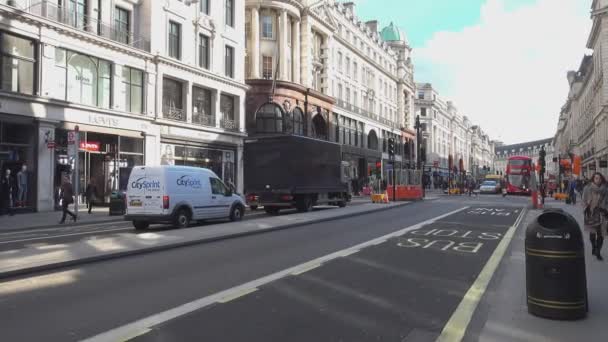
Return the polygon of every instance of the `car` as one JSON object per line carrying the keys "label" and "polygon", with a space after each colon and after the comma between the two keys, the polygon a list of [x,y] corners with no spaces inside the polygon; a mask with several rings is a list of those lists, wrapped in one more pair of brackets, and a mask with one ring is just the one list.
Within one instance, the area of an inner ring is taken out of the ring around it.
{"label": "car", "polygon": [[140,230],[147,229],[151,223],[169,223],[178,228],[184,228],[189,226],[191,222],[209,219],[217,219],[228,218],[232,221],[238,221],[242,219],[245,212],[245,202],[241,196],[232,192],[213,171],[203,168],[180,166],[138,166],[133,168],[129,178],[125,200],[126,204],[126,211],[125,220],[132,221],[134,228]]}
{"label": "car", "polygon": [[247,204],[250,208],[253,211],[257,210],[259,206],[259,196],[256,194],[247,194],[246,197],[246,202]]}
{"label": "car", "polygon": [[481,193],[485,193],[496,194],[500,192],[500,186],[499,182],[486,180],[481,184],[479,189]]}

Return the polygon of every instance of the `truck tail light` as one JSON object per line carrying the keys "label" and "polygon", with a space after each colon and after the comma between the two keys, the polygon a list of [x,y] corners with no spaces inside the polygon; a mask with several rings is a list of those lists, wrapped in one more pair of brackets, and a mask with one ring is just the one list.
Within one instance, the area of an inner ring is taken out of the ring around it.
{"label": "truck tail light", "polygon": [[283,201],[291,201],[293,200],[293,196],[291,195],[281,195],[280,199]]}
{"label": "truck tail light", "polygon": [[163,196],[163,209],[169,209],[170,205],[170,197],[168,196]]}

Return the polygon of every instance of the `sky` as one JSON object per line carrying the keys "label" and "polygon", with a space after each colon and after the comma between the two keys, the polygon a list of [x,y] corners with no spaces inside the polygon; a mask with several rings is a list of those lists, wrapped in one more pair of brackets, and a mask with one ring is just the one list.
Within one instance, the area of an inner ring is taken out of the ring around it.
{"label": "sky", "polygon": [[461,114],[467,116],[493,139],[509,144],[554,137],[560,110],[566,100],[569,88],[566,78],[567,70],[577,70],[584,55],[592,52],[585,47],[592,23],[590,16],[591,0],[355,0],[357,15],[363,20],[377,19],[381,28],[393,22],[405,32],[412,47],[416,82],[431,82],[443,99],[453,101]]}

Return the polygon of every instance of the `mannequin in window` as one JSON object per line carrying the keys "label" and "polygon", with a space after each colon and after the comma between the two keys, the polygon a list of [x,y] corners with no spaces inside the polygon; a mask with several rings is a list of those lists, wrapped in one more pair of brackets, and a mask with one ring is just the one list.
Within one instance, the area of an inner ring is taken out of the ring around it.
{"label": "mannequin in window", "polygon": [[27,165],[23,164],[21,170],[17,174],[17,191],[18,189],[16,205],[18,207],[25,207],[27,203],[28,187],[28,174]]}
{"label": "mannequin in window", "polygon": [[0,183],[0,199],[2,206],[2,214],[8,213],[10,216],[14,215],[11,202],[12,194],[14,187],[14,181],[11,175],[11,169],[6,169],[5,173],[2,177]]}

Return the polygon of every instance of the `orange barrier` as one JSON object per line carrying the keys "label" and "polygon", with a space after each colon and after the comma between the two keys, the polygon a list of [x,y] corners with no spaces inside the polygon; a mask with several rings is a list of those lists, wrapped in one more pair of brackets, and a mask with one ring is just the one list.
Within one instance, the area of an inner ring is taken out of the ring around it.
{"label": "orange barrier", "polygon": [[[423,196],[422,186],[418,185],[409,186],[405,185],[397,185],[396,188],[396,200],[402,201],[415,200],[422,200]],[[387,188],[388,198],[393,201],[393,188],[390,184]]]}
{"label": "orange barrier", "polygon": [[388,197],[385,192],[381,194],[372,194],[371,197],[373,203],[388,203]]}

